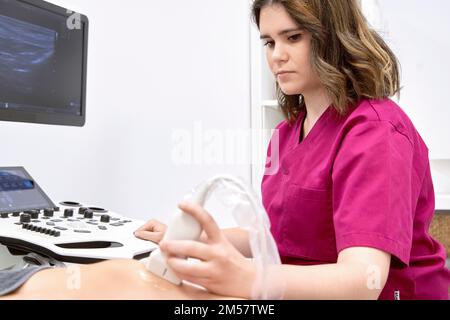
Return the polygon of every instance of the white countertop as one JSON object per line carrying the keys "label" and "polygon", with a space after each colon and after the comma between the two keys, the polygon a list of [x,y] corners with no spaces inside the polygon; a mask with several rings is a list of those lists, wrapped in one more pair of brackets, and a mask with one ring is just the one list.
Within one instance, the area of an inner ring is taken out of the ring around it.
{"label": "white countertop", "polygon": [[436,197],[436,210],[446,210],[450,211],[450,195],[441,195],[437,194]]}

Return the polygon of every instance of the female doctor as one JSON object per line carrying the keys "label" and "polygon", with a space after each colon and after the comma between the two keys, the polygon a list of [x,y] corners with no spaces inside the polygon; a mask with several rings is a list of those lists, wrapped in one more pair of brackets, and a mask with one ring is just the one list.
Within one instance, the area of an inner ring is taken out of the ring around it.
{"label": "female doctor", "polygon": [[[400,91],[399,66],[395,56],[378,34],[371,29],[362,14],[357,0],[256,0],[253,4],[253,14],[266,49],[268,65],[276,78],[280,104],[287,120],[278,125],[279,151],[267,157],[280,157],[280,167],[276,173],[264,176],[262,184],[263,203],[270,217],[272,233],[276,241],[283,264],[277,272],[285,285],[284,299],[448,299],[450,272],[445,266],[445,249],[429,235],[428,229],[434,213],[434,194],[427,147],[405,113],[389,98]],[[184,204],[183,209],[199,219],[205,231],[201,243],[189,241],[169,241],[160,243],[161,249],[169,256],[168,263],[180,278],[202,286],[216,294],[246,298],[250,297],[255,269],[245,256],[251,255],[245,231],[234,229],[221,231],[208,213],[195,204]],[[166,227],[157,221],[151,221],[136,232],[136,236],[159,243]],[[178,257],[184,256],[200,259],[196,264]]]}
{"label": "female doctor", "polygon": [[[428,230],[434,211],[434,197],[427,147],[404,112],[388,98],[399,92],[399,68],[396,58],[380,36],[370,29],[360,10],[357,0],[254,0],[253,14],[265,45],[269,66],[276,77],[280,103],[286,119],[278,127],[279,147],[275,154],[268,153],[268,158],[279,157],[281,165],[275,174],[265,175],[262,184],[263,203],[271,221],[271,231],[277,243],[283,264],[276,268],[277,281],[285,283],[284,299],[448,299],[450,272],[445,266],[445,252],[443,246],[430,237]],[[146,272],[144,264],[129,260],[110,261],[80,268],[83,283],[74,291],[67,287],[68,275],[65,269],[47,269],[36,273],[16,291],[3,298],[164,299],[212,299],[226,297],[251,298],[257,272],[256,267],[247,257],[251,256],[248,233],[239,229],[220,230],[211,216],[199,205],[184,203],[179,207],[199,221],[204,231],[200,242],[186,241],[161,241],[167,226],[157,221],[150,221],[136,232],[136,236],[158,243],[168,257],[168,264],[181,279],[206,288],[208,292],[200,291],[197,286],[175,286]],[[198,259],[184,260],[186,256]]]}

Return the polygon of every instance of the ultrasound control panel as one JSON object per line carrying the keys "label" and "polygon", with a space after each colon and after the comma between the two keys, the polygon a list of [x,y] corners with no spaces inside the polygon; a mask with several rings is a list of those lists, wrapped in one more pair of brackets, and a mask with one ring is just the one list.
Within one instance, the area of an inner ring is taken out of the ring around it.
{"label": "ultrasound control panel", "polygon": [[[72,201],[61,202],[56,205],[46,196],[36,183],[23,168],[0,168],[0,177],[8,177],[7,186],[0,190],[0,243],[6,246],[12,251],[26,253],[33,252],[52,257],[63,262],[82,263],[90,263],[105,260],[121,258],[138,259],[146,257],[157,247],[154,243],[138,239],[134,235],[134,231],[144,224],[144,221],[129,218],[101,207],[86,205]],[[10,186],[12,180],[16,180],[16,185]]]}
{"label": "ultrasound control panel", "polygon": [[76,233],[90,234],[94,232],[112,230],[117,229],[133,222],[132,220],[120,217],[116,214],[111,216],[107,209],[92,207],[84,207],[80,204],[75,202],[61,202],[63,210],[59,207],[41,210],[31,210],[22,212],[4,213],[0,214],[0,219],[17,218],[15,224],[21,226],[25,230],[44,234],[53,237],[60,237],[63,232],[71,230]]}

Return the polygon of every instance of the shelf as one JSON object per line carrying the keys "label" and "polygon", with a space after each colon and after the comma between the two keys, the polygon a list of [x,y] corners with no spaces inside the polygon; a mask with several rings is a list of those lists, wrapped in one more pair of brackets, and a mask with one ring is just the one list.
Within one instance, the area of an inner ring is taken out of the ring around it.
{"label": "shelf", "polygon": [[271,108],[278,111],[280,108],[277,100],[264,100],[262,103],[262,107],[266,107]]}
{"label": "shelf", "polygon": [[441,195],[437,194],[436,197],[436,202],[435,207],[436,205],[436,210],[441,211],[450,211],[450,195]]}

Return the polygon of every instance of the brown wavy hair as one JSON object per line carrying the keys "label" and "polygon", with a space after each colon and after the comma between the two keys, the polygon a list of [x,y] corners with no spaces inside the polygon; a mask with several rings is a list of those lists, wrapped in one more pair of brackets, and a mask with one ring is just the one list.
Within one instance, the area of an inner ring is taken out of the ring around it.
{"label": "brown wavy hair", "polygon": [[[363,14],[358,0],[255,0],[252,5],[252,13],[254,22],[260,27],[260,15],[262,8],[268,5],[278,4],[282,5],[299,26],[311,33],[312,66],[332,100],[333,106],[341,115],[345,115],[351,106],[355,105],[363,99],[381,99],[388,98],[400,93],[400,65],[395,55],[378,33],[372,29]],[[295,122],[299,113],[305,106],[303,97],[299,95],[285,95],[277,82],[277,94],[279,103],[286,118],[290,123]]]}

